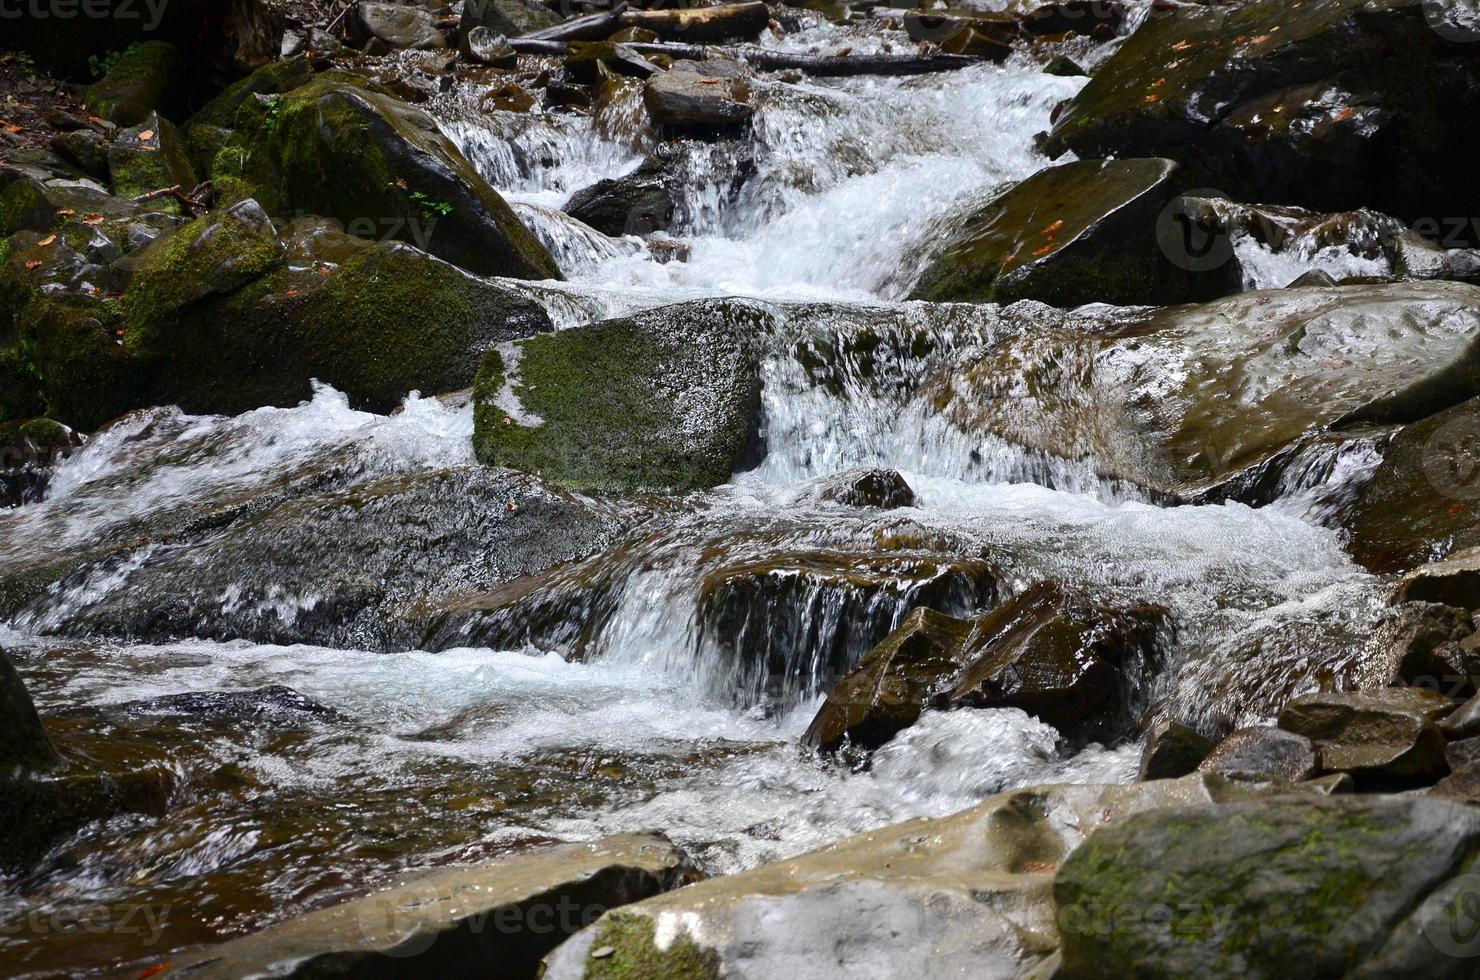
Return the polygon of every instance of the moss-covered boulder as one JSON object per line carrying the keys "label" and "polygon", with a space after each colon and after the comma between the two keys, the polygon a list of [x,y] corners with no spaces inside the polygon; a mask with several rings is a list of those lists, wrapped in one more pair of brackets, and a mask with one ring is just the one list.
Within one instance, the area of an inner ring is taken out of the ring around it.
{"label": "moss-covered boulder", "polygon": [[179,77],[180,67],[179,53],[174,45],[161,41],[152,41],[132,46],[124,52],[101,79],[84,89],[81,97],[92,113],[123,128],[143,123],[151,114],[157,113],[167,117],[175,115],[180,109]]}
{"label": "moss-covered boulder", "polygon": [[1112,327],[1037,331],[1001,345],[964,370],[934,380],[936,406],[968,432],[985,430],[1027,448],[1091,464],[1101,474],[1181,498],[1233,497],[1253,503],[1266,502],[1297,450],[1332,431],[1357,433],[1366,427],[1412,423],[1480,394],[1480,288],[1454,283],[1396,283],[1245,293],[1200,306],[1167,308]]}
{"label": "moss-covered boulder", "polygon": [[953,620],[921,610],[911,615],[896,632],[877,645],[831,693],[803,738],[806,743],[830,751],[845,740],[872,749],[915,722],[925,706],[1018,708],[1035,715],[1069,735],[1114,740],[1136,725],[1149,700],[1149,682],[1159,661],[1157,634],[1165,619],[1165,610],[1151,605],[1117,608],[1072,595],[1053,582],[1036,585],[976,621]]}
{"label": "moss-covered boulder", "polygon": [[704,300],[660,309],[545,335],[498,349],[480,365],[475,393],[475,449],[482,462],[535,472],[570,486],[618,489],[659,488],[682,490],[710,487],[726,481],[747,459],[755,440],[760,410],[759,353],[772,316],[756,305],[734,300]]}
{"label": "moss-covered boulder", "polygon": [[657,834],[626,834],[594,842],[563,845],[483,865],[455,867],[409,875],[368,896],[303,915],[258,933],[181,957],[168,964],[170,974],[202,980],[260,975],[301,978],[343,976],[394,978],[483,975],[496,963],[496,975],[514,980],[535,980],[543,956],[602,912],[676,888],[697,877],[685,853]]}
{"label": "moss-covered boulder", "polygon": [[252,195],[272,214],[308,213],[332,218],[362,237],[405,241],[476,274],[532,279],[561,277],[552,257],[423,110],[400,101],[370,85],[331,73],[282,96],[245,98],[236,113],[237,137],[221,150],[212,169],[212,180],[229,196]]}
{"label": "moss-covered boulder", "polygon": [[1088,785],[1037,786],[998,794],[969,809],[944,818],[914,820],[864,833],[803,855],[738,874],[714,878],[609,912],[546,957],[544,980],[625,980],[632,977],[716,980],[720,977],[799,977],[838,980],[860,976],[1019,977],[1047,968],[1058,941],[1058,916],[1051,897],[1054,870],[1078,847],[1142,812],[1163,807],[1212,807],[1213,802],[1262,797],[1268,790],[1208,776],[1120,786]]}
{"label": "moss-covered boulder", "polygon": [[1472,28],[1446,24],[1466,5],[1436,0],[1312,0],[1294,5],[1283,0],[1254,0],[1238,4],[1183,4],[1156,11],[1096,72],[1088,84],[1059,110],[1044,145],[1052,156],[1071,150],[1082,158],[1164,155],[1184,163],[1193,182],[1268,203],[1290,203],[1332,212],[1370,206],[1408,220],[1474,212],[1479,199],[1468,165],[1480,147],[1480,133],[1464,122],[1480,104],[1480,56]]}
{"label": "moss-covered boulder", "polygon": [[294,90],[308,84],[314,78],[314,70],[308,59],[302,56],[271,62],[229,86],[192,116],[186,124],[186,129],[201,125],[229,129],[235,126],[238,112],[243,104],[255,95],[270,96]]}
{"label": "moss-covered boulder", "polygon": [[[153,192],[178,187],[182,194],[188,194],[198,183],[186,141],[175,126],[155,113],[151,113],[139,124],[120,132],[108,147],[108,158],[111,184],[114,194],[121,198],[132,199]],[[184,214],[179,201],[167,196],[155,200],[153,207],[171,214]]]}
{"label": "moss-covered boulder", "polygon": [[1472,974],[1462,930],[1450,933],[1446,913],[1461,915],[1453,923],[1469,923],[1471,891],[1449,884],[1471,871],[1480,847],[1480,810],[1437,799],[1337,796],[1328,798],[1277,799],[1145,812],[1096,833],[1068,858],[1053,883],[1064,943],[1060,975],[1068,980],[1114,976],[1165,978],[1204,976],[1284,977],[1298,964],[1298,973],[1313,977],[1386,976],[1466,977]]}
{"label": "moss-covered boulder", "polygon": [[1083,161],[1045,169],[998,195],[982,207],[956,220],[912,291],[912,298],[948,302],[1011,302],[1030,298],[1065,308],[1097,302],[1130,305],[1175,303],[1208,298],[1227,291],[1226,270],[1203,270],[1183,257],[1176,236],[1177,229],[1162,218],[1180,189],[1177,165],[1161,158],[1110,161]]}
{"label": "moss-covered boulder", "polygon": [[[174,402],[190,411],[235,413],[266,404],[295,404],[309,396],[312,378],[344,391],[356,406],[386,411],[412,391],[437,392],[469,386],[480,358],[496,344],[550,329],[550,321],[541,306],[509,289],[479,278],[399,242],[368,243],[349,235],[311,231],[286,245],[301,258],[285,264],[283,246],[274,244],[262,213],[248,203],[198,221],[151,247],[122,301],[129,348],[152,362],[151,384],[155,401]],[[224,295],[205,284],[217,277],[246,284]]]}

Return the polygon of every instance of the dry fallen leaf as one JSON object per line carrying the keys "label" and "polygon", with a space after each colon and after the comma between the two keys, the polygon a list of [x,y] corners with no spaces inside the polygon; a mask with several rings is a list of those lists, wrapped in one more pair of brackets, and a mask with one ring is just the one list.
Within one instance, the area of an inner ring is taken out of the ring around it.
{"label": "dry fallen leaf", "polygon": [[139,140],[146,141],[153,139],[156,133],[152,130],[144,130],[139,135]]}
{"label": "dry fallen leaf", "polygon": [[1047,236],[1055,234],[1062,229],[1065,223],[1063,219],[1058,219],[1043,230],[1042,234]]}
{"label": "dry fallen leaf", "polygon": [[23,128],[22,126],[6,123],[2,125],[4,129],[11,134],[19,134],[23,132]]}
{"label": "dry fallen leaf", "polygon": [[38,247],[42,248],[46,248],[55,243],[57,236],[54,234],[38,242]]}
{"label": "dry fallen leaf", "polygon": [[42,266],[43,263],[39,260],[33,260],[25,263],[25,270],[32,271]]}
{"label": "dry fallen leaf", "polygon": [[71,209],[64,209],[66,208],[57,210],[56,216],[66,218],[75,216],[75,211]]}
{"label": "dry fallen leaf", "polygon": [[102,224],[105,218],[99,213],[92,213],[83,217],[83,223],[93,226]]}

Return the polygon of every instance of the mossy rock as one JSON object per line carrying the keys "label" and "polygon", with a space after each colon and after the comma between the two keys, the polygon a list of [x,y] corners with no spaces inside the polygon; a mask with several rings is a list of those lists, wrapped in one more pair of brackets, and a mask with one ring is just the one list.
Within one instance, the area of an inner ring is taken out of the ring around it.
{"label": "mossy rock", "polygon": [[92,113],[122,127],[136,126],[155,113],[168,117],[176,114],[181,107],[177,104],[180,57],[174,45],[161,41],[151,41],[129,47],[101,79],[83,90],[82,99]]}
{"label": "mossy rock", "polygon": [[1469,915],[1448,883],[1471,870],[1480,847],[1480,810],[1428,797],[1334,797],[1322,799],[1294,798],[1148,811],[1101,829],[1070,855],[1053,882],[1064,954],[1058,975],[1070,980],[1118,975],[1156,979],[1196,976],[1285,977],[1296,963],[1300,974],[1313,977],[1384,976],[1471,977],[1471,962],[1454,953],[1462,941],[1457,933],[1446,948],[1444,910]]}
{"label": "mossy rock", "polygon": [[475,391],[475,449],[481,461],[545,475],[555,481],[578,488],[691,490],[724,483],[745,460],[755,437],[760,407],[759,342],[771,319],[760,307],[733,300],[704,300],[535,337],[491,353],[480,366]]}
{"label": "mossy rock", "polygon": [[[108,152],[112,189],[118,197],[132,199],[148,193],[178,186],[182,193],[189,193],[198,183],[185,141],[174,125],[156,114],[150,114],[143,122],[119,133],[109,148]],[[162,197],[154,205],[157,209],[172,214],[182,214],[183,210],[177,200]]]}
{"label": "mossy rock", "polygon": [[12,182],[0,194],[0,234],[7,236],[19,231],[28,230],[44,234],[53,231],[70,216],[98,214],[109,220],[127,220],[139,214],[142,209],[128,201],[110,194],[96,183],[86,180],[38,179],[28,176]]}
{"label": "mossy rock", "polygon": [[[356,407],[387,412],[413,390],[430,393],[468,387],[481,356],[497,343],[551,329],[548,317],[538,304],[499,285],[469,275],[414,248],[394,242],[364,243],[340,263],[315,262],[306,267],[280,267],[229,295],[205,297],[171,313],[166,305],[177,298],[164,289],[125,296],[129,324],[143,347],[158,358],[154,397],[196,412],[234,413],[267,404],[291,405],[311,396],[310,380],[315,378],[346,393]],[[277,263],[267,248],[256,261],[269,267]]]}
{"label": "mossy rock", "polygon": [[136,355],[124,346],[122,319],[117,301],[34,292],[15,314],[16,345],[13,349],[24,377],[46,416],[67,419],[83,429],[91,429],[144,402]]}
{"label": "mossy rock", "polygon": [[229,86],[188,120],[187,126],[203,125],[230,129],[234,127],[238,110],[251,96],[282,94],[306,85],[314,78],[314,70],[306,57],[296,57],[269,63],[245,78]]}
{"label": "mossy rock", "polygon": [[61,156],[76,166],[90,178],[100,181],[107,181],[109,174],[107,142],[100,134],[87,130],[79,130],[59,134],[52,139],[51,146]]}
{"label": "mossy rock", "polygon": [[[235,120],[239,136],[219,153],[212,175],[242,181],[271,214],[308,213],[334,218],[362,237],[404,240],[476,274],[532,279],[561,277],[552,257],[423,111],[389,96],[370,85],[327,74],[290,93],[272,98],[270,104],[243,99]],[[242,117],[249,109],[262,113],[258,120]]]}
{"label": "mossy rock", "polygon": [[720,980],[720,956],[714,950],[703,948],[685,934],[666,944],[657,943],[654,919],[649,915],[625,914],[619,911],[608,914],[595,928],[596,933],[587,955],[584,976],[590,980],[643,980],[660,977],[670,980]]}
{"label": "mossy rock", "polygon": [[942,302],[1012,302],[1028,298],[1067,308],[1099,301],[1122,305],[1159,305],[1215,296],[1227,290],[1224,275],[1200,276],[1174,262],[1158,237],[1161,216],[1178,191],[1178,166],[1167,159],[1134,159],[1117,161],[1083,161],[1046,169],[1007,190],[959,223],[954,233],[923,273],[911,298]]}

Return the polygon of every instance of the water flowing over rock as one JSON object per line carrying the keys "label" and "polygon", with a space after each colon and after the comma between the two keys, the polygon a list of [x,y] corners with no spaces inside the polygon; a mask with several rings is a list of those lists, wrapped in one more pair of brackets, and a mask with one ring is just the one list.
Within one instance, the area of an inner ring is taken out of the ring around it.
{"label": "water flowing over rock", "polygon": [[1066,593],[1057,583],[1043,583],[1028,590],[976,622],[955,621],[923,611],[913,614],[894,635],[878,646],[831,693],[803,740],[829,752],[847,740],[866,748],[876,747],[915,721],[926,704],[943,708],[1017,707],[1038,716],[1068,735],[1112,741],[1137,724],[1159,657],[1156,636],[1166,611],[1150,605],[1122,610],[1101,606]]}

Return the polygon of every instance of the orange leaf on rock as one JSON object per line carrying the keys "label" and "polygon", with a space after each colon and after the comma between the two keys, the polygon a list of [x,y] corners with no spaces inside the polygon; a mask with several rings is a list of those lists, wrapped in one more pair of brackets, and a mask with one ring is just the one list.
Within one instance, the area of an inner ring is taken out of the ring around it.
{"label": "orange leaf on rock", "polygon": [[102,224],[105,218],[99,213],[92,213],[83,217],[83,223],[94,226]]}
{"label": "orange leaf on rock", "polygon": [[49,247],[55,243],[57,236],[53,234],[37,243],[38,247],[45,248]]}
{"label": "orange leaf on rock", "polygon": [[140,140],[145,141],[152,140],[155,136],[154,130],[144,130],[139,135]]}
{"label": "orange leaf on rock", "polygon": [[25,263],[25,267],[28,271],[32,271],[42,266],[43,263],[39,260],[33,260]]}

